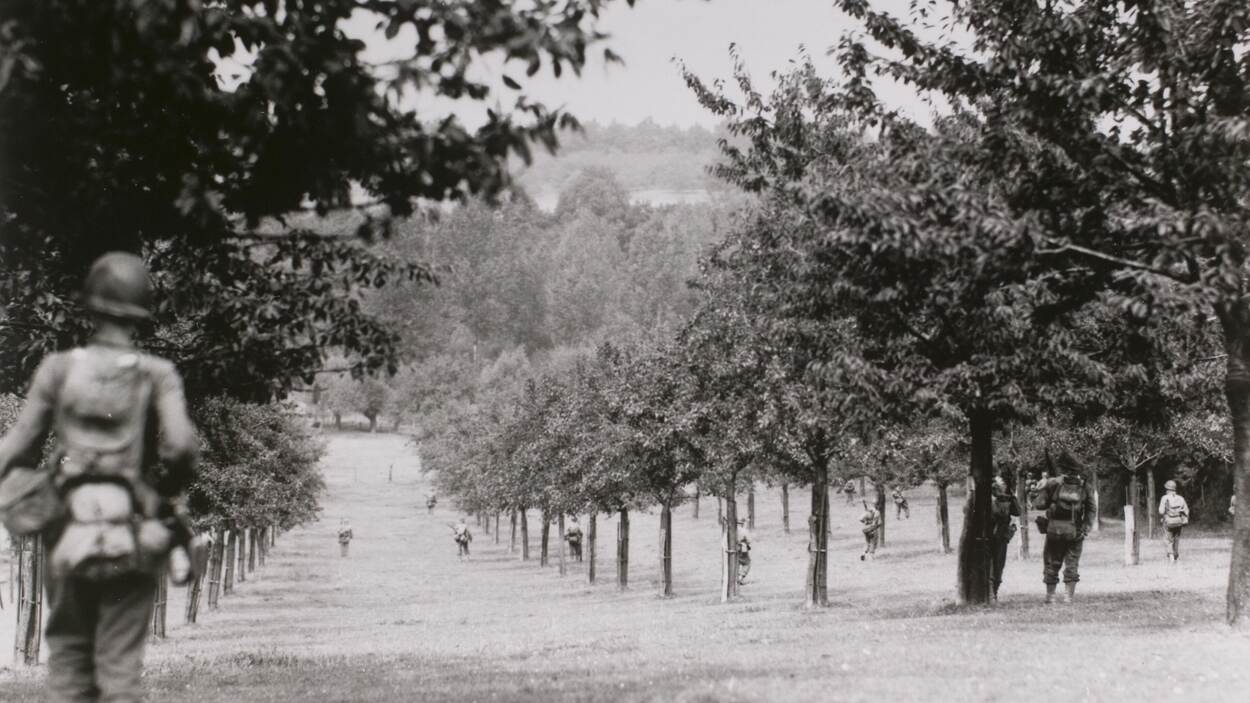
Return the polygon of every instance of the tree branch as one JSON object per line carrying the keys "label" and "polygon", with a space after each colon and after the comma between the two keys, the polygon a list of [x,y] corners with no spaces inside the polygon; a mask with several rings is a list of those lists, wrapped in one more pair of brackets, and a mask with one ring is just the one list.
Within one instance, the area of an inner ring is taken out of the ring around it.
{"label": "tree branch", "polygon": [[1165,277],[1183,283],[1195,283],[1197,280],[1188,275],[1179,275],[1173,272],[1137,261],[1116,256],[1078,245],[1070,244],[1064,244],[1055,248],[1047,249],[1037,249],[1036,253],[1043,256],[1059,256],[1070,253],[1079,255],[1091,259],[1130,269],[1144,271]]}

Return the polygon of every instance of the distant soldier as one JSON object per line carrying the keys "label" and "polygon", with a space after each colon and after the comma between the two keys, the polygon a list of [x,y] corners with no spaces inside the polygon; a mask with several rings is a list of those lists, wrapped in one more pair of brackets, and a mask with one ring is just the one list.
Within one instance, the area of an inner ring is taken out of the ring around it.
{"label": "distant soldier", "polygon": [[850,505],[853,504],[853,500],[856,492],[856,487],[854,482],[852,479],[848,479],[845,483],[842,489],[846,497],[846,504]]}
{"label": "distant soldier", "polygon": [[451,526],[453,533],[453,537],[458,547],[458,557],[461,561],[470,559],[470,544],[473,538],[472,534],[467,525],[464,517],[461,517],[459,521],[455,525]]}
{"label": "distant soldier", "polygon": [[993,558],[992,572],[993,598],[997,600],[1006,560],[1008,546],[1017,530],[1016,522],[1012,518],[1021,514],[1021,508],[1015,495],[1009,491],[1005,480],[1001,475],[995,477],[992,488],[992,511],[991,542]]}
{"label": "distant soldier", "polygon": [[866,546],[864,553],[860,557],[860,561],[874,559],[879,539],[881,524],[881,515],[875,506],[864,501],[865,512],[860,516],[861,528],[865,538]]}
{"label": "distant soldier", "polygon": [[1189,510],[1186,500],[1177,493],[1177,483],[1173,480],[1167,480],[1164,486],[1166,494],[1161,498],[1158,511],[1165,528],[1165,547],[1169,563],[1175,563],[1179,558],[1179,545],[1182,528],[1189,523]]}
{"label": "distant soldier", "polygon": [[437,503],[437,497],[432,493],[428,494],[426,500],[427,512],[431,514],[434,510]]}
{"label": "distant soldier", "polygon": [[349,521],[345,518],[340,520],[337,535],[337,540],[340,546],[340,555],[345,558],[349,556],[349,547],[350,543],[353,538],[353,532]]}
{"label": "distant soldier", "polygon": [[[47,620],[48,686],[55,701],[137,701],[143,697],[141,679],[144,647],[158,581],[172,547],[191,545],[190,525],[180,518],[175,498],[193,480],[198,444],[186,407],[181,377],[171,362],[135,349],[138,327],[150,317],[153,293],[146,267],[136,255],[113,252],[98,259],[88,272],[82,301],[96,326],[88,345],[47,356],[36,370],[20,417],[0,443],[0,503],[10,534],[42,534],[49,546],[47,591],[51,609]],[[33,470],[25,463],[38,454],[51,430],[56,441],[43,470]]]}
{"label": "distant soldier", "polygon": [[1079,580],[1079,564],[1084,541],[1090,530],[1095,516],[1096,504],[1082,477],[1080,463],[1065,449],[1057,462],[1061,476],[1046,480],[1033,504],[1034,508],[1045,513],[1039,517],[1046,526],[1046,537],[1043,553],[1043,579],[1046,586],[1046,603],[1053,602],[1061,567],[1066,591],[1064,600],[1069,603],[1074,600],[1076,585]]}
{"label": "distant soldier", "polygon": [[1049,480],[1049,472],[1043,471],[1040,478],[1034,481],[1027,482],[1026,493],[1026,499],[1030,505],[1034,504],[1043,487]]}
{"label": "distant soldier", "polygon": [[578,520],[577,516],[572,516],[569,524],[567,525],[564,536],[569,546],[572,558],[578,562],[582,562],[582,544],[583,532]]}
{"label": "distant soldier", "polygon": [[745,525],[746,520],[738,520],[737,539],[737,547],[736,552],[739,566],[738,573],[738,585],[744,584],[751,567],[751,560],[750,553],[752,546],[752,538],[748,529]]}
{"label": "distant soldier", "polygon": [[910,512],[908,500],[903,493],[901,487],[895,486],[892,491],[892,497],[896,510],[896,520],[900,519],[904,516],[910,520]]}

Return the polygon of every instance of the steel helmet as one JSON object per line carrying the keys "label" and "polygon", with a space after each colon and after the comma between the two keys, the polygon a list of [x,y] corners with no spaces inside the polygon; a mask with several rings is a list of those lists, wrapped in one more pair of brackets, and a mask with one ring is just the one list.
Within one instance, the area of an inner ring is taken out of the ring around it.
{"label": "steel helmet", "polygon": [[84,285],[83,302],[86,307],[96,313],[126,320],[143,320],[149,318],[152,299],[152,285],[143,261],[138,256],[123,252],[109,252],[97,259],[90,268]]}
{"label": "steel helmet", "polygon": [[1177,489],[1177,484],[1175,480],[1167,480],[1164,485],[1165,490],[1173,490],[1173,491]]}

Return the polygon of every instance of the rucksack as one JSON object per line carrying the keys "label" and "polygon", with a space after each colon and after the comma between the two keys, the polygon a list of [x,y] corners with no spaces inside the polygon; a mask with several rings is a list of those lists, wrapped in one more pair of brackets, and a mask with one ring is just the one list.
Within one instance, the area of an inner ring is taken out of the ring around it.
{"label": "rucksack", "polygon": [[69,575],[97,581],[132,572],[156,572],[173,545],[174,532],[158,516],[163,501],[150,482],[144,462],[153,386],[143,355],[95,348],[73,350],[67,354],[65,375],[55,408],[57,439],[50,467],[66,508],[64,524],[50,554],[49,569],[55,576]]}
{"label": "rucksack", "polygon": [[1185,525],[1189,522],[1184,503],[1171,500],[1171,496],[1164,496],[1165,507],[1165,511],[1163,519],[1165,527],[1180,527]]}
{"label": "rucksack", "polygon": [[1051,498],[1051,502],[1047,515],[1049,519],[1048,533],[1063,536],[1075,537],[1079,534],[1084,518],[1085,487],[1082,481],[1072,482],[1061,479],[1056,488]]}

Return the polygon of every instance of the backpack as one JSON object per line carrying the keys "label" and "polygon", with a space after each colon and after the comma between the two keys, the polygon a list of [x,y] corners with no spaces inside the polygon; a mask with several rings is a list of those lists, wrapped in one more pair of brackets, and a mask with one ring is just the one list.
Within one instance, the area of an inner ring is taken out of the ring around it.
{"label": "backpack", "polygon": [[1086,494],[1083,481],[1071,482],[1061,479],[1054,491],[1047,514],[1049,521],[1047,533],[1067,537],[1078,537],[1084,521],[1084,503]]}
{"label": "backpack", "polygon": [[68,353],[62,386],[55,406],[57,441],[50,463],[53,482],[57,485],[65,508],[62,528],[49,557],[50,572],[57,577],[68,575],[99,581],[132,572],[157,572],[174,543],[174,531],[157,516],[164,502],[149,481],[144,460],[154,386],[141,354],[82,347]]}
{"label": "backpack", "polygon": [[1170,500],[1171,497],[1164,495],[1164,512],[1163,521],[1165,526],[1171,528],[1180,527],[1188,524],[1188,517],[1186,507],[1184,503]]}

